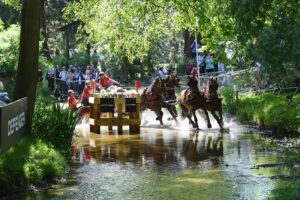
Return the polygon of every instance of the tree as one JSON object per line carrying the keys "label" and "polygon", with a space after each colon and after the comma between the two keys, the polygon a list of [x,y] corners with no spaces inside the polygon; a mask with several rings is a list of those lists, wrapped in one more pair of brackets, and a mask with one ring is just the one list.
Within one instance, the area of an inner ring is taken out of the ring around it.
{"label": "tree", "polygon": [[17,72],[16,81],[16,85],[13,99],[17,100],[24,97],[28,97],[28,118],[27,116],[28,132],[31,127],[32,118],[34,111],[35,98],[36,92],[38,67],[39,47],[40,23],[40,0],[24,0],[22,7],[21,22],[20,46],[19,61]]}

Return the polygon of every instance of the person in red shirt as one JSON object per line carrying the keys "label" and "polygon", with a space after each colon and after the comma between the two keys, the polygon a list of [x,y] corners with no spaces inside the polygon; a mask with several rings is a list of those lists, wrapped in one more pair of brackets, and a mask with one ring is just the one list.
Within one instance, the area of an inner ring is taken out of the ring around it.
{"label": "person in red shirt", "polygon": [[77,105],[78,101],[75,97],[74,95],[74,91],[73,90],[69,90],[68,93],[68,104],[69,108],[73,111],[76,111],[77,109]]}
{"label": "person in red shirt", "polygon": [[97,86],[97,85],[95,80],[93,79],[91,83],[91,88],[93,94],[96,90]]}
{"label": "person in red shirt", "polygon": [[91,93],[92,90],[90,85],[90,81],[87,80],[85,83],[85,86],[82,93],[81,98],[81,102],[83,106],[89,106],[89,97]]}
{"label": "person in red shirt", "polygon": [[107,88],[113,85],[121,85],[118,82],[110,78],[106,75],[105,74],[104,72],[100,72],[99,75],[100,77],[99,82],[99,86],[100,90],[102,88],[108,89]]}

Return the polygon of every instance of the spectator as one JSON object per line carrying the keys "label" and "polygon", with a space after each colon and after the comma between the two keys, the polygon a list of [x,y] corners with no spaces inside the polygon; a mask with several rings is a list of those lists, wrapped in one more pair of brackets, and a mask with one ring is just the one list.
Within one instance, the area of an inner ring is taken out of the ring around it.
{"label": "spectator", "polygon": [[202,52],[199,56],[198,54],[198,64],[200,68],[200,73],[202,73],[200,74],[205,73],[205,56]]}
{"label": "spectator", "polygon": [[206,73],[212,73],[214,71],[214,67],[211,55],[209,54],[208,54],[205,59],[206,67]]}
{"label": "spectator", "polygon": [[196,43],[196,41],[194,41],[191,46],[192,50],[192,56],[195,57],[196,57],[197,52],[199,47],[199,43]]}
{"label": "spectator", "polygon": [[66,82],[67,78],[67,72],[65,66],[60,73],[59,76],[61,84],[62,94],[65,95],[67,90],[67,86]]}
{"label": "spectator", "polygon": [[73,78],[73,75],[70,68],[69,68],[67,72],[66,78],[66,82],[68,90],[70,89],[74,89],[72,87]]}
{"label": "spectator", "polygon": [[218,61],[218,73],[220,74],[224,72],[224,69],[225,65],[220,61]]}
{"label": "spectator", "polygon": [[185,71],[186,75],[191,75],[191,72],[193,68],[193,65],[192,65],[190,60],[187,60],[187,63],[185,67]]}

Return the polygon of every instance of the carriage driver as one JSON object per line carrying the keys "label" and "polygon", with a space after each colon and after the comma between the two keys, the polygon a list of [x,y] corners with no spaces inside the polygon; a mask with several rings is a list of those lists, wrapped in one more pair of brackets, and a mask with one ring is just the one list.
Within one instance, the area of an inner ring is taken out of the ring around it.
{"label": "carriage driver", "polygon": [[99,75],[100,76],[99,81],[99,88],[102,89],[102,88],[106,89],[111,86],[113,85],[117,85],[117,86],[121,84],[116,81],[112,79],[106,75],[105,74],[104,72],[100,72]]}

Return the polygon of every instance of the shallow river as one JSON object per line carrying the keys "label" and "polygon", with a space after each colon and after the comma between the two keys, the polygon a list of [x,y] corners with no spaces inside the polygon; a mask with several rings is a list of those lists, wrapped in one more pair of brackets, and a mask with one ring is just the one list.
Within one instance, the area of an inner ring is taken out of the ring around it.
{"label": "shallow river", "polygon": [[72,172],[63,184],[55,186],[52,190],[25,197],[26,200],[35,199],[98,199],[127,200],[131,199],[138,200],[161,200],[172,199],[185,200],[202,199],[206,200],[213,199],[262,199],[277,198],[292,199],[298,195],[298,191],[291,190],[297,193],[287,196],[279,191],[282,185],[291,184],[290,180],[282,180],[275,177],[279,175],[292,175],[299,174],[299,166],[276,168],[278,167],[256,168],[261,164],[283,163],[287,156],[283,150],[275,146],[270,145],[259,139],[258,135],[246,133],[247,129],[232,122],[227,122],[226,126],[230,131],[221,134],[216,125],[210,130],[204,127],[198,132],[187,130],[188,124],[177,127],[171,124],[163,128],[155,125],[142,127],[140,135],[131,135],[127,134],[119,135],[106,133],[99,135],[87,132],[87,124],[79,128],[80,136],[72,150],[74,163]]}

